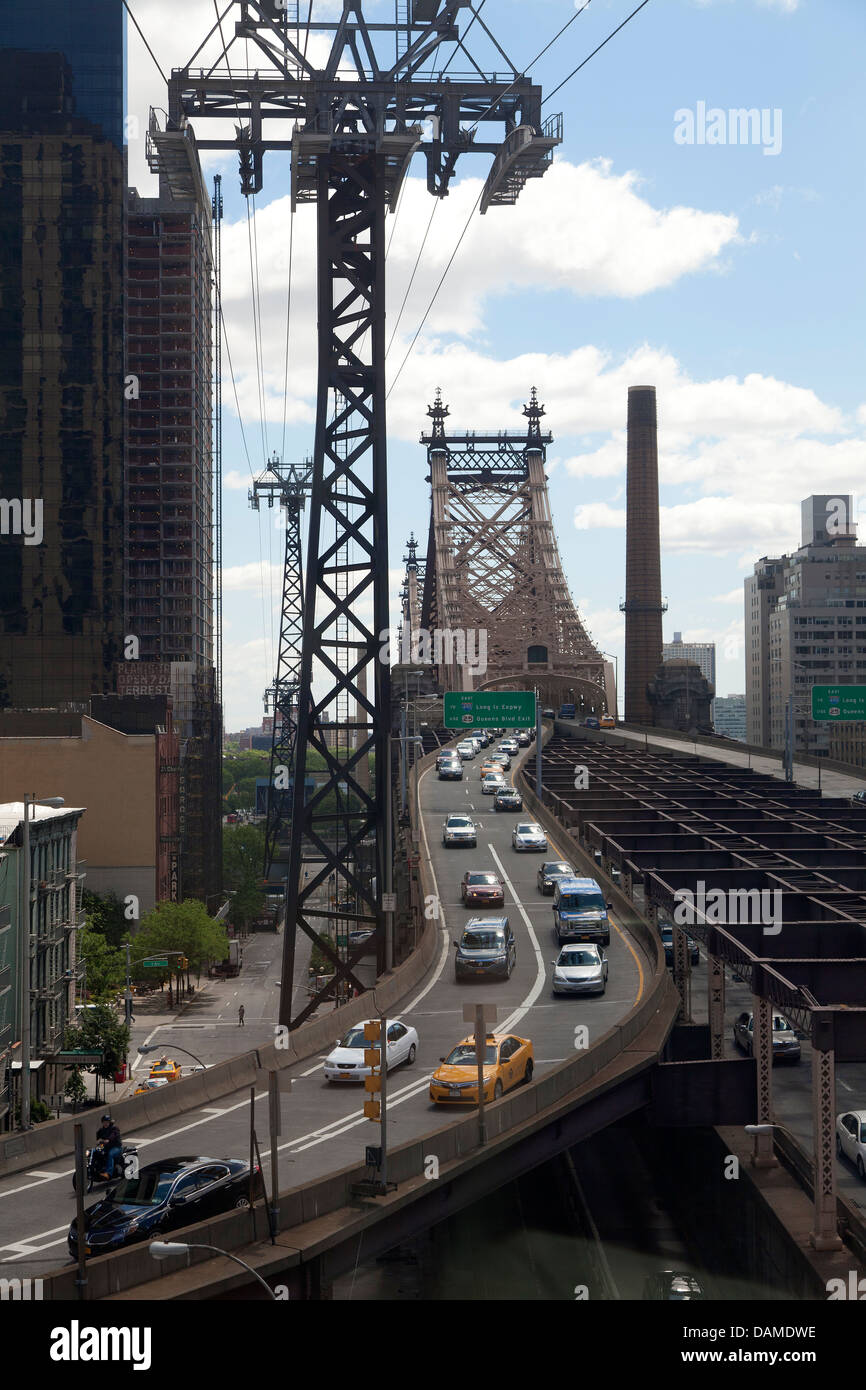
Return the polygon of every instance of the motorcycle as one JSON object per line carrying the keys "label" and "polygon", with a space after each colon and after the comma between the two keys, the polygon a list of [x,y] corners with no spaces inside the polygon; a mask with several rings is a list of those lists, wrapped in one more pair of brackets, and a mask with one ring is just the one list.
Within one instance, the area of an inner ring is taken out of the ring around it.
{"label": "motorcycle", "polygon": [[[106,1146],[104,1141],[100,1141],[86,1151],[85,1165],[86,1191],[90,1192],[94,1186],[116,1181],[125,1178],[137,1178],[139,1171],[138,1149],[136,1145],[123,1144],[121,1156],[115,1156],[112,1174],[107,1179],[103,1175],[106,1170]],[[77,1173],[73,1172],[72,1183],[73,1189],[77,1189]]]}

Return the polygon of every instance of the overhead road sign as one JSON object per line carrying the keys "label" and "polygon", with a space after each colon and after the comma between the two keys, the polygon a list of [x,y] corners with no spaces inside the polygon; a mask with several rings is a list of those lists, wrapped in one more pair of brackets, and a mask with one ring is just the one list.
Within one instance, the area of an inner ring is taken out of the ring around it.
{"label": "overhead road sign", "polygon": [[477,691],[473,692],[449,692],[444,694],[444,725],[449,728],[478,727],[534,727],[536,723],[536,697],[534,691]]}
{"label": "overhead road sign", "polygon": [[866,720],[866,686],[862,685],[816,685],[811,688],[811,718],[816,721],[852,721]]}

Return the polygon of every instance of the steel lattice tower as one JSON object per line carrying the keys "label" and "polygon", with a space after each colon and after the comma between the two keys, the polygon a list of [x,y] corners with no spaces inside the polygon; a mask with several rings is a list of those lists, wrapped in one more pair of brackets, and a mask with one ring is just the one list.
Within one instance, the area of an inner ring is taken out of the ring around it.
{"label": "steel lattice tower", "polygon": [[[540,427],[545,412],[534,387],[523,411],[527,421],[525,432],[446,432],[445,422],[449,412],[439,393],[428,411],[433,427],[421,436],[430,464],[431,515],[421,621],[423,630],[463,634],[465,662],[454,644],[437,659],[439,683],[446,689],[539,687],[546,701],[559,701],[571,687],[584,701],[588,712],[604,709],[604,663],[573,601],[565,578],[553,525],[544,465],[552,435]],[[486,669],[472,669],[481,645],[473,635],[486,634]]]}
{"label": "steel lattice tower", "polygon": [[270,877],[273,864],[281,859],[279,848],[286,825],[291,825],[290,777],[294,772],[303,621],[303,573],[301,514],[310,491],[313,463],[307,459],[303,465],[283,464],[274,453],[267,469],[255,480],[248,496],[251,507],[258,511],[263,497],[272,509],[276,500],[285,511],[285,532],[284,577],[278,654],[274,684],[264,692],[265,712],[272,711],[273,723],[267,806],[264,875],[266,880]]}
{"label": "steel lattice tower", "polygon": [[[173,69],[169,85],[169,116],[178,125],[211,117],[236,120],[235,139],[199,139],[200,149],[238,148],[243,193],[260,191],[266,149],[292,151],[292,202],[316,202],[318,218],[318,396],[306,579],[280,1022],[295,1027],[320,1004],[318,995],[294,1018],[291,1003],[296,929],[318,943],[336,970],[325,993],[364,987],[352,971],[360,950],[340,953],[323,933],[340,922],[376,932],[379,968],[390,967],[389,922],[393,920],[390,749],[390,674],[378,654],[389,620],[385,387],[385,214],[395,203],[414,152],[425,155],[429,192],[445,197],[461,153],[484,153],[494,157],[480,207],[513,203],[528,179],[544,174],[562,137],[560,116],[541,121],[541,90],[511,64],[505,74],[485,70],[468,51],[456,23],[468,0],[396,0],[393,22],[368,22],[360,0],[345,0],[339,18],[305,24],[276,0],[236,0],[208,37],[219,35],[224,52],[206,68]],[[304,784],[308,750],[316,750],[325,766],[325,777],[305,805]],[[230,67],[229,52],[250,45],[259,66],[253,71]],[[328,35],[331,46],[323,68],[307,55],[307,42]],[[352,909],[322,910],[319,889],[332,886],[331,904],[351,902]],[[501,55],[503,51],[476,10],[471,21]],[[458,52],[470,59],[467,72],[450,68]],[[229,13],[238,20],[227,42]]]}

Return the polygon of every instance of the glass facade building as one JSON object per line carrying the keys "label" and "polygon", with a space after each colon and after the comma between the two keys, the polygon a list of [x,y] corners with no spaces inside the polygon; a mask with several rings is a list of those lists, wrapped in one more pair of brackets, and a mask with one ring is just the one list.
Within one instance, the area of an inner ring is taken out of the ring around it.
{"label": "glass facade building", "polygon": [[105,137],[119,148],[123,148],[126,95],[125,11],[122,0],[12,0],[0,0],[0,47],[42,53],[63,53],[72,72],[75,114],[96,123]]}

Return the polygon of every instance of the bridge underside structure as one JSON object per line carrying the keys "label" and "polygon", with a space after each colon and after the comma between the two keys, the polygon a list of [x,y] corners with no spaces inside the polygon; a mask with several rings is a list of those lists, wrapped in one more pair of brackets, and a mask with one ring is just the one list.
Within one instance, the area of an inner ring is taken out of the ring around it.
{"label": "bridge underside structure", "polygon": [[[810,1037],[812,1050],[812,1127],[814,1150],[814,1245],[819,1250],[839,1247],[833,1156],[836,1102],[835,1063],[866,1060],[866,812],[842,798],[831,798],[740,766],[621,743],[615,735],[588,735],[576,739],[555,737],[544,750],[542,776],[545,802],[609,874],[618,874],[621,889],[649,922],[665,918],[673,925],[673,970],[686,1019],[690,1018],[690,968],[686,932],[706,947],[710,1061],[724,1058],[725,966],[751,985],[754,1025],[752,1053],[757,1063],[756,1121],[766,1129],[755,1137],[755,1163],[767,1167],[773,1160],[773,1010],[781,1011]],[[589,791],[574,792],[575,756],[589,771]]]}
{"label": "bridge underside structure", "polygon": [[432,498],[421,621],[441,688],[448,690],[497,689],[536,689],[544,705],[571,698],[588,714],[606,708],[604,662],[575,607],[565,579],[553,525],[544,466],[551,434],[540,429],[544,410],[533,387],[530,403],[523,409],[528,422],[526,432],[446,434],[445,420],[449,412],[439,393],[428,411],[433,423],[431,432],[420,437],[428,452]]}

